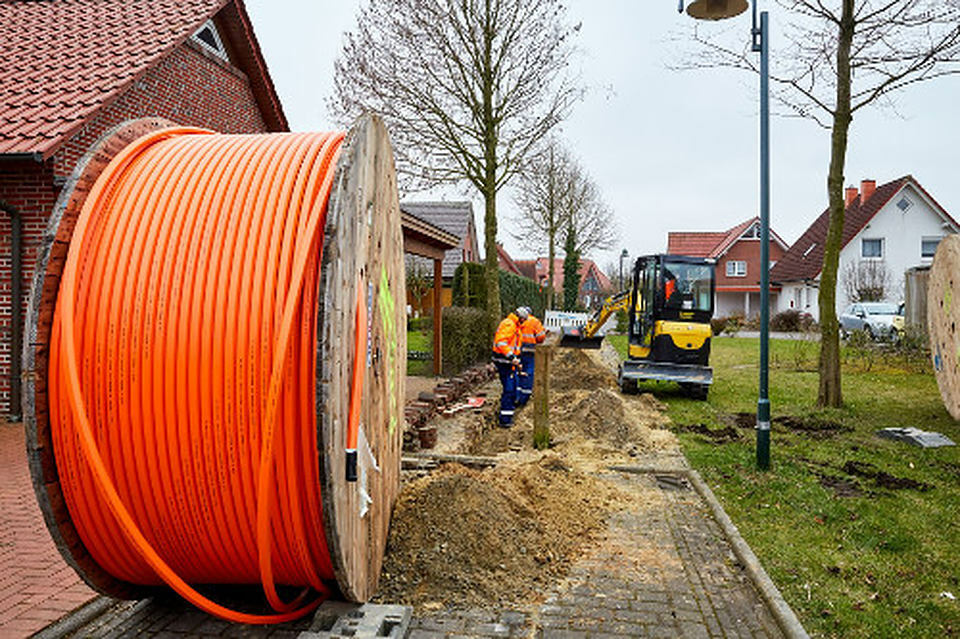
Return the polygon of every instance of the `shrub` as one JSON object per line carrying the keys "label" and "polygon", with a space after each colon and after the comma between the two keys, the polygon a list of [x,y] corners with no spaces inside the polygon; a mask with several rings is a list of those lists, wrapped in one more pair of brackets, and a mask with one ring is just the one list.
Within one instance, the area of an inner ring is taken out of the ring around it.
{"label": "shrub", "polygon": [[780,332],[805,332],[811,330],[814,326],[815,322],[810,314],[793,309],[789,309],[778,313],[773,316],[770,321],[770,330]]}
{"label": "shrub", "polygon": [[625,334],[629,329],[629,319],[628,312],[623,309],[616,312],[616,332],[620,334]]}
{"label": "shrub", "polygon": [[473,364],[488,358],[491,352],[492,337],[489,333],[487,316],[484,310],[478,308],[460,307],[443,308],[442,327],[443,374],[451,377]]}
{"label": "shrub", "polygon": [[[530,307],[536,316],[542,318],[546,297],[540,286],[533,280],[500,270],[499,281],[501,308],[505,314],[521,305]],[[456,268],[452,284],[452,300],[453,306],[480,308],[486,308],[486,284],[483,264],[464,262]]]}
{"label": "shrub", "polygon": [[432,332],[433,328],[433,320],[432,316],[425,316],[423,317],[408,317],[408,330],[413,331],[428,332]]}
{"label": "shrub", "polygon": [[721,334],[725,330],[727,322],[727,318],[723,317],[715,317],[710,320],[712,335],[716,336]]}

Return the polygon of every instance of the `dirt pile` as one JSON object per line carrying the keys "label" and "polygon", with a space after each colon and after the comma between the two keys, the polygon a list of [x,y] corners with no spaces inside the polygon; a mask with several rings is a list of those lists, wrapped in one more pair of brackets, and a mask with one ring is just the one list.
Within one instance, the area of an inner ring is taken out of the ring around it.
{"label": "dirt pile", "polygon": [[501,465],[481,472],[450,464],[404,488],[393,516],[378,599],[429,608],[440,605],[488,607],[522,605],[564,573],[570,559],[578,555],[611,512],[625,506],[628,498],[609,484],[570,468],[562,459],[549,454],[533,462]]}

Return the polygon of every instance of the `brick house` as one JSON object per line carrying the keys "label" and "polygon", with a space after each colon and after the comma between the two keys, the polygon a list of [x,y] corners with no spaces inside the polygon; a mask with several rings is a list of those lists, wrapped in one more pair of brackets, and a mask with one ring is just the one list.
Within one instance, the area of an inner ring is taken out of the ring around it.
{"label": "brick house", "polygon": [[[592,259],[581,259],[579,263],[580,284],[578,294],[578,303],[585,309],[595,309],[602,305],[605,298],[613,292],[613,286],[609,279],[600,269]],[[535,281],[543,287],[547,287],[549,280],[549,259],[545,257],[539,257],[533,260],[514,260],[515,265],[522,275]],[[564,258],[555,258],[553,266],[554,277],[555,305],[562,305],[564,276],[563,267]]]}
{"label": "brick house", "polygon": [[[163,117],[181,124],[205,127],[228,133],[288,131],[287,122],[263,59],[242,0],[51,0],[43,2],[0,2],[0,144],[0,326],[0,412],[19,415],[19,356],[27,294],[33,277],[37,245],[62,186],[85,151],[108,130],[122,121],[147,116]],[[13,270],[20,270],[17,287],[12,282]]]}
{"label": "brick house", "polygon": [[[760,268],[761,250],[759,217],[753,217],[725,231],[713,232],[668,232],[667,253],[715,259],[716,263],[715,316],[722,317],[740,313],[747,318],[760,313]],[[788,245],[771,229],[769,253],[771,264],[775,264],[787,251]],[[770,308],[776,308],[779,288],[771,285]]]}
{"label": "brick house", "polygon": [[[850,186],[845,190],[845,212],[838,271],[836,298],[837,311],[841,312],[851,301],[844,281],[851,270],[862,269],[883,284],[883,301],[895,303],[903,301],[905,272],[912,267],[931,265],[938,243],[946,235],[959,232],[960,226],[919,183],[913,176],[907,175],[878,186],[875,180],[861,180],[860,187]],[[771,280],[783,288],[777,310],[799,309],[819,319],[819,282],[829,218],[829,208],[821,213],[771,270]]]}

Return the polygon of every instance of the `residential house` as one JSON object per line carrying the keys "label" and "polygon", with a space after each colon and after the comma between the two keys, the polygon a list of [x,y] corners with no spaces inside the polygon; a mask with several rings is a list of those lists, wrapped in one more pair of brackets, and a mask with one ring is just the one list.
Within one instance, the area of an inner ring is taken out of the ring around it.
{"label": "residential house", "polygon": [[[452,304],[452,283],[454,274],[458,266],[464,262],[481,262],[481,256],[479,251],[472,203],[468,201],[456,201],[454,202],[402,202],[399,207],[402,211],[456,236],[460,242],[458,247],[446,252],[442,265],[443,288],[441,292],[441,306],[446,307]],[[408,268],[421,268],[428,273],[432,273],[432,266],[420,258],[413,256],[406,256]],[[424,313],[432,307],[432,300],[425,300]],[[412,300],[408,299],[408,304],[413,304]]]}
{"label": "residential house", "polygon": [[[908,268],[931,264],[938,242],[948,234],[958,232],[958,224],[910,174],[879,186],[872,180],[863,180],[858,188],[853,186],[846,188],[844,225],[841,244],[836,301],[838,313],[852,302],[850,283],[858,273],[862,284],[865,277],[874,279],[873,285],[881,284],[883,301],[902,302],[904,274]],[[770,278],[783,288],[776,310],[799,309],[819,319],[818,290],[829,218],[829,209],[824,211],[790,248],[772,269]]]}
{"label": "residential house", "polygon": [[[43,2],[0,2],[0,110],[0,229],[0,404],[19,415],[19,378],[12,360],[20,357],[16,345],[22,342],[23,316],[41,237],[60,191],[81,156],[109,130],[124,121],[144,117],[162,117],[182,125],[192,125],[229,133],[253,133],[289,130],[242,0],[194,0],[190,2],[152,2],[125,0],[62,0]],[[20,270],[19,289],[10,286],[15,263]],[[23,237],[17,245],[13,236]]]}
{"label": "residential house", "polygon": [[[753,217],[725,231],[713,232],[668,232],[667,253],[712,259],[716,261],[715,316],[722,317],[739,314],[749,317],[760,313],[760,298],[761,250],[759,217]],[[769,251],[771,264],[780,260],[788,248],[786,243],[771,228]],[[779,288],[774,286],[771,290],[771,308],[775,308]]]}
{"label": "residential house", "polygon": [[[591,259],[580,259],[579,264],[580,283],[578,295],[578,302],[580,306],[590,309],[600,307],[604,300],[612,291],[612,285],[609,279]],[[545,257],[539,257],[533,260],[514,260],[521,274],[546,287],[549,281],[549,259]],[[564,258],[556,258],[553,262],[553,267],[555,298],[558,303],[562,300],[564,276],[563,267]]]}

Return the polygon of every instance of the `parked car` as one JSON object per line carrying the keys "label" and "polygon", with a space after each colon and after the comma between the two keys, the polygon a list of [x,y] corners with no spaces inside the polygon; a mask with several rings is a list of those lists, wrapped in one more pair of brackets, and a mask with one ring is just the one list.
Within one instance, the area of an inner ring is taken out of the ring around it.
{"label": "parked car", "polygon": [[894,341],[899,337],[902,325],[902,317],[896,304],[877,302],[864,302],[852,304],[846,308],[839,318],[841,335],[846,338],[852,332],[856,330],[863,330],[873,339]]}

